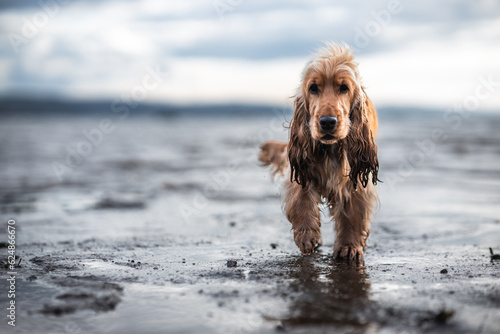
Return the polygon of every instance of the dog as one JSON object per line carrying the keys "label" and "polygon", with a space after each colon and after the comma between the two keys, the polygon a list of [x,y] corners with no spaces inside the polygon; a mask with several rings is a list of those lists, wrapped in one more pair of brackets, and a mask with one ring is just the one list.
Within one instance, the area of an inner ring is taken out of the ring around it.
{"label": "dog", "polygon": [[308,255],[315,251],[322,243],[319,204],[326,202],[335,223],[336,237],[334,245],[334,257],[346,259],[359,259],[363,257],[370,230],[370,223],[378,198],[375,186],[378,180],[379,165],[375,140],[378,128],[377,112],[361,84],[358,66],[354,59],[354,54],[347,45],[327,44],[312,59],[306,66],[302,74],[301,85],[294,99],[294,112],[290,125],[290,138],[288,143],[273,141],[268,141],[260,146],[261,151],[259,159],[265,166],[271,166],[273,174],[288,175],[285,183],[284,210],[294,232],[294,241],[304,255]]}

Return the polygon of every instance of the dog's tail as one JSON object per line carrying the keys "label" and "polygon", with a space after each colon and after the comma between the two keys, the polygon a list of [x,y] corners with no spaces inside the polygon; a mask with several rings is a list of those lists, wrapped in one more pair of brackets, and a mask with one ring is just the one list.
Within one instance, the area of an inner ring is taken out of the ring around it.
{"label": "dog's tail", "polygon": [[271,166],[271,171],[274,176],[278,174],[284,175],[286,170],[289,165],[288,150],[288,143],[280,142],[271,140],[266,142],[260,146],[261,151],[259,159],[263,164],[265,166]]}

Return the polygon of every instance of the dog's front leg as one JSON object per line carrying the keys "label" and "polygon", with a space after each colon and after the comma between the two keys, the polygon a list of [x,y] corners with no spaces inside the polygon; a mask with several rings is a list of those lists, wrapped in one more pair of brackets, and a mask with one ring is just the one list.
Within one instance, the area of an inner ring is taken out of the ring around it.
{"label": "dog's front leg", "polygon": [[294,233],[294,238],[295,242],[303,254],[311,254],[322,242],[320,227],[321,225],[318,205],[320,198],[318,194],[307,187],[303,188],[296,183],[288,183],[285,201],[285,210],[287,218],[291,222]]}
{"label": "dog's front leg", "polygon": [[369,184],[366,188],[359,189],[343,200],[337,199],[334,205],[330,207],[330,212],[333,217],[335,222],[336,238],[334,245],[334,256],[338,258],[358,259],[363,257],[367,239],[370,232],[369,224],[371,220],[373,212],[377,199],[376,191],[373,185]]}

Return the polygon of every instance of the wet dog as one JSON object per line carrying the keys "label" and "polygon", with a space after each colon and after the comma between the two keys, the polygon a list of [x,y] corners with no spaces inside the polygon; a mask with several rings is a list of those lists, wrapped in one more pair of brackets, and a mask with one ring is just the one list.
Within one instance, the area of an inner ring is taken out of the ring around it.
{"label": "wet dog", "polygon": [[290,139],[288,143],[269,141],[261,145],[261,153],[259,159],[267,166],[272,166],[272,173],[288,176],[285,186],[286,192],[284,203],[286,215],[292,225],[295,242],[303,254],[309,254],[322,244],[320,228],[320,215],[318,205],[326,199],[330,213],[335,222],[336,238],[333,251],[336,257],[352,259],[362,257],[370,230],[369,224],[378,199],[375,186],[378,180],[378,171],[379,167],[375,139],[378,127],[376,111],[362,86],[357,64],[354,60],[353,52],[345,45],[331,44],[320,50],[308,64],[303,72],[302,81],[294,102],[294,113],[290,126]]}

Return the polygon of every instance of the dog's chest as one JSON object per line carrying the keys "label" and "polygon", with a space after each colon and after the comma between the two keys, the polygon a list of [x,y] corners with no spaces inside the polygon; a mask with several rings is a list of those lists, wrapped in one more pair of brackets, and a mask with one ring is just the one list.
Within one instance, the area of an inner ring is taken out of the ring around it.
{"label": "dog's chest", "polygon": [[343,190],[342,189],[348,180],[349,171],[347,168],[348,165],[346,159],[341,155],[329,155],[323,159],[319,163],[315,164],[316,169],[315,173],[318,177],[316,185],[317,191],[323,196],[328,198],[337,196],[334,195]]}

